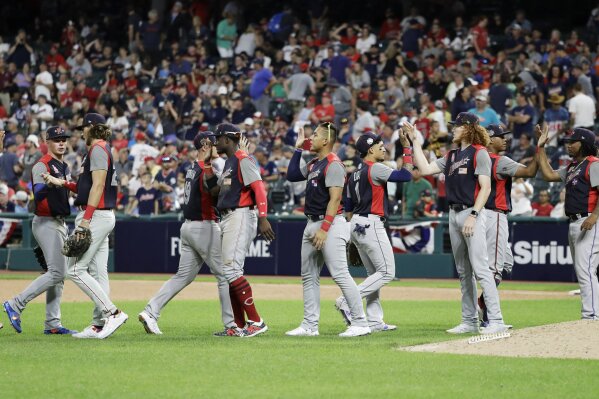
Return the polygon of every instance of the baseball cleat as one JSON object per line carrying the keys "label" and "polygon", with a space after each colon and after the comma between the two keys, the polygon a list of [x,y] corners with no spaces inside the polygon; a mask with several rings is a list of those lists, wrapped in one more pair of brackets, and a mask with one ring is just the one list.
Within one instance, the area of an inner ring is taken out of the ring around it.
{"label": "baseball cleat", "polygon": [[100,339],[99,333],[103,330],[99,330],[94,326],[89,326],[86,328],[81,332],[72,335],[72,337],[80,339]]}
{"label": "baseball cleat", "polygon": [[6,301],[3,305],[4,309],[8,316],[10,323],[17,333],[22,333],[20,314],[13,309],[10,305],[8,301]]}
{"label": "baseball cleat", "polygon": [[159,328],[158,325],[157,320],[150,316],[147,312],[143,311],[139,314],[138,319],[142,324],[145,330],[148,334],[162,335],[163,334]]}
{"label": "baseball cleat", "polygon": [[340,313],[343,319],[347,326],[350,326],[352,318],[351,317],[351,313],[347,303],[344,297],[342,296],[336,299],[335,307]]}
{"label": "baseball cleat", "polygon": [[243,330],[244,334],[243,337],[252,337],[263,333],[267,331],[268,330],[268,326],[261,320],[260,322],[254,322],[250,320],[248,320],[246,326]]}
{"label": "baseball cleat", "polygon": [[370,327],[372,333],[390,331],[392,331],[397,329],[397,326],[395,325],[391,325],[384,323],[383,324],[379,324],[375,326]]}
{"label": "baseball cleat", "polygon": [[122,311],[118,311],[118,313],[110,315],[107,319],[102,330],[99,334],[99,339],[105,339],[111,335],[128,320],[128,315]]}
{"label": "baseball cleat", "polygon": [[453,328],[446,330],[447,333],[454,334],[478,334],[479,330],[478,326],[462,323],[457,326]]}
{"label": "baseball cleat", "polygon": [[290,336],[319,336],[319,334],[318,330],[306,329],[301,326],[297,328],[286,332],[285,335]]}
{"label": "baseball cleat", "polygon": [[369,335],[371,333],[371,329],[369,327],[349,326],[345,332],[339,334],[339,337],[353,337]]}
{"label": "baseball cleat", "polygon": [[509,328],[508,326],[502,323],[503,324],[494,323],[490,323],[488,327],[481,328],[480,333],[483,334],[492,334],[506,332]]}
{"label": "baseball cleat", "polygon": [[1,322],[0,324],[0,329],[4,328],[3,327],[3,325]]}
{"label": "baseball cleat", "polygon": [[218,337],[243,337],[245,333],[244,334],[244,330],[238,327],[230,327],[228,328],[224,328],[224,330],[213,333],[213,336]]}
{"label": "baseball cleat", "polygon": [[50,329],[46,329],[42,332],[46,335],[72,335],[78,333],[78,332],[74,330],[70,330],[66,328],[61,326],[61,327]]}

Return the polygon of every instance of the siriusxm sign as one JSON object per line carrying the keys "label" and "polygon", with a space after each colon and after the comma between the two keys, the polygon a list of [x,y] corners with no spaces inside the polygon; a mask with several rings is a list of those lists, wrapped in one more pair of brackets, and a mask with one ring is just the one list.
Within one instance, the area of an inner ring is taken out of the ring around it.
{"label": "siriusxm sign", "polygon": [[518,280],[547,281],[576,281],[573,266],[573,260],[568,241],[568,222],[513,222],[511,226],[510,238],[514,259],[514,266],[511,279]]}

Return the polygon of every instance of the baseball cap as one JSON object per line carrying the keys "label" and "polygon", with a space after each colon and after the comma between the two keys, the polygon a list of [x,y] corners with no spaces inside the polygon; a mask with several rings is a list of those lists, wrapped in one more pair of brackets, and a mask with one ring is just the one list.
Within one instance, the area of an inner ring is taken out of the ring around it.
{"label": "baseball cap", "polygon": [[26,192],[24,191],[19,191],[15,193],[15,200],[20,201],[26,201],[28,200],[28,196]]}
{"label": "baseball cap", "polygon": [[137,132],[135,135],[135,140],[145,140],[146,138],[146,137],[145,133],[141,132]]}
{"label": "baseball cap", "polygon": [[370,132],[366,132],[361,136],[358,139],[356,143],[356,148],[360,154],[361,158],[365,157],[371,147],[381,141],[381,136]]}
{"label": "baseball cap", "polygon": [[161,159],[161,163],[164,163],[162,164],[169,162],[178,160],[177,159],[177,158],[173,156],[162,156]]}
{"label": "baseball cap", "polygon": [[31,135],[27,136],[26,141],[28,141],[34,144],[36,146],[34,147],[39,147],[39,140],[37,136],[33,134],[29,134]]}
{"label": "baseball cap", "polygon": [[198,151],[202,146],[202,142],[206,139],[207,139],[213,144],[216,142],[213,132],[209,131],[205,131],[207,132],[202,132],[197,134],[193,140],[194,146]]}
{"label": "baseball cap", "polygon": [[587,129],[581,128],[574,128],[570,133],[563,138],[563,141],[567,142],[578,141],[585,143],[594,147],[596,139],[595,133]]}
{"label": "baseball cap", "polygon": [[225,136],[238,138],[241,134],[241,130],[236,126],[232,124],[228,123],[222,123],[217,126],[216,130],[211,136],[219,137],[220,136]]}
{"label": "baseball cap", "polygon": [[3,183],[1,184],[0,185],[0,193],[6,195],[8,194],[9,190],[7,185]]}
{"label": "baseball cap", "polygon": [[485,102],[487,101],[487,97],[484,95],[480,94],[475,97],[476,102],[477,101],[481,101]]}
{"label": "baseball cap", "polygon": [[71,136],[70,133],[66,132],[65,129],[59,126],[50,126],[46,131],[46,140],[52,140],[58,138],[67,138]]}
{"label": "baseball cap", "polygon": [[249,117],[244,120],[244,124],[247,125],[253,126],[254,124],[254,120],[251,118]]}
{"label": "baseball cap", "polygon": [[104,116],[100,114],[96,113],[89,113],[85,115],[82,125],[76,127],[75,129],[80,130],[88,126],[92,125],[105,124],[106,120]]}
{"label": "baseball cap", "polygon": [[492,124],[487,127],[487,131],[488,131],[490,137],[500,137],[508,134],[512,132],[510,131],[505,131],[500,125]]}
{"label": "baseball cap", "polygon": [[458,126],[479,124],[479,118],[475,115],[473,113],[465,112],[460,112],[457,117],[455,121],[451,121],[448,123]]}

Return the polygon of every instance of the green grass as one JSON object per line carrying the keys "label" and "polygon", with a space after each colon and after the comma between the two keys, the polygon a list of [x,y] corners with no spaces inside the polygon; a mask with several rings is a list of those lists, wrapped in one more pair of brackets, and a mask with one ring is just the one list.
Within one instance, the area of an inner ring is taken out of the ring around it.
{"label": "green grass", "polygon": [[[295,338],[283,336],[284,332],[299,325],[302,314],[302,301],[260,301],[256,304],[271,328],[265,335],[251,339],[216,338],[209,335],[220,328],[219,307],[216,301],[174,301],[165,308],[160,323],[164,336],[147,336],[135,317],[145,304],[138,302],[118,303],[130,316],[129,322],[106,341],[78,340],[68,337],[41,335],[44,307],[40,304],[31,304],[23,316],[24,333],[17,335],[7,323],[5,314],[0,316],[5,328],[0,333],[0,397],[5,398],[222,398],[226,397],[289,398],[576,398],[595,398],[599,389],[599,361],[545,359],[522,359],[400,352],[396,347],[451,339],[444,331],[459,321],[460,303],[441,301],[408,302],[388,301],[384,303],[387,322],[399,324],[399,331],[343,340],[335,335],[345,329],[331,301],[322,301],[321,337]],[[505,319],[517,328],[577,319],[579,312],[579,299],[540,301],[503,301]],[[91,303],[64,303],[62,320],[67,327],[82,329],[90,317]]]}
{"label": "green grass", "polygon": [[[580,288],[577,283],[530,282],[505,280],[501,285],[501,289],[533,291],[555,291],[566,292]],[[390,282],[388,286],[405,287],[438,288],[460,288],[457,279],[437,280],[411,279],[402,279]],[[173,275],[169,274],[133,274],[111,273],[110,280],[133,280],[156,281],[166,281]],[[301,284],[301,277],[287,277],[283,276],[279,277],[269,276],[251,276],[249,280],[253,283],[272,284]],[[30,272],[20,272],[18,273],[0,273],[0,280],[31,280],[37,277],[40,273]],[[214,282],[214,277],[205,275],[199,275],[195,281],[204,282]],[[320,284],[327,285],[332,285],[335,283],[329,278],[323,278]],[[356,278],[358,284],[364,279]]]}

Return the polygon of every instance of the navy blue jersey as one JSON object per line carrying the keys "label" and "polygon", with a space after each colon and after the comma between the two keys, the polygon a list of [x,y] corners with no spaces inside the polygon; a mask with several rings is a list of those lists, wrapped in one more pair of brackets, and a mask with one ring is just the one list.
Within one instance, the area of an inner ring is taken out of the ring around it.
{"label": "navy blue jersey", "polygon": [[206,220],[216,220],[216,214],[214,210],[212,198],[209,191],[203,184],[204,169],[204,161],[193,163],[186,173],[184,191],[184,198],[183,211],[185,219],[197,221]]}
{"label": "navy blue jersey", "polygon": [[[254,194],[249,185],[255,181],[260,180],[258,168],[253,160],[243,151],[239,150],[232,157],[227,159],[224,166],[223,171],[219,179],[220,188],[217,206],[218,210],[248,207],[256,205]],[[241,162],[247,159],[249,162],[244,163],[249,169],[248,174],[256,175],[248,178],[245,182]]]}
{"label": "navy blue jersey", "polygon": [[105,141],[101,141],[91,146],[88,153],[83,162],[77,185],[77,196],[75,201],[75,205],[80,206],[87,206],[89,196],[92,186],[92,180],[91,159],[92,151],[103,151],[106,153],[108,162],[104,190],[96,209],[111,209],[115,208],[117,195],[118,181],[114,168],[114,164],[110,147]]}
{"label": "navy blue jersey", "polygon": [[[66,216],[70,215],[69,190],[64,187],[53,187],[45,186],[46,196],[40,201],[36,200],[34,213],[39,216]],[[43,184],[43,180],[37,173],[39,164],[39,169],[59,179],[68,180],[69,173],[67,164],[54,158],[49,154],[45,154],[34,166],[32,170],[32,186],[36,184]]]}
{"label": "navy blue jersey", "polygon": [[586,159],[579,163],[572,162],[566,169],[566,186],[565,211],[566,215],[584,214],[593,212],[597,204],[598,198],[598,190],[592,187],[589,170],[593,162],[599,162],[599,158],[589,156]]}
{"label": "navy blue jersey", "polygon": [[[327,187],[326,180],[327,171],[331,164],[337,162],[345,171],[345,168],[336,154],[331,153],[321,160],[315,159],[308,164],[307,171],[308,172],[305,205],[305,209],[304,213],[307,215],[325,215],[329,200],[330,200],[329,187]],[[337,214],[342,212],[341,200],[340,202]]]}
{"label": "navy blue jersey", "polygon": [[376,185],[371,175],[371,173],[374,163],[366,161],[360,165],[358,170],[350,174],[347,184],[347,194],[351,199],[354,206],[353,213],[358,214],[373,214],[383,217],[387,217],[388,201],[387,185],[383,183],[384,184]]}
{"label": "navy blue jersey", "polygon": [[480,189],[477,177],[475,173],[476,167],[476,158],[478,151],[486,150],[483,146],[475,145],[471,145],[463,150],[455,149],[450,151],[446,156],[446,162],[444,172],[446,179],[446,185],[447,199],[449,204],[459,204],[471,207],[474,203]]}
{"label": "navy blue jersey", "polygon": [[155,210],[155,201],[160,200],[161,198],[161,192],[153,187],[147,189],[142,186],[137,190],[136,197],[138,201],[138,213],[141,215],[148,215],[152,214]]}

